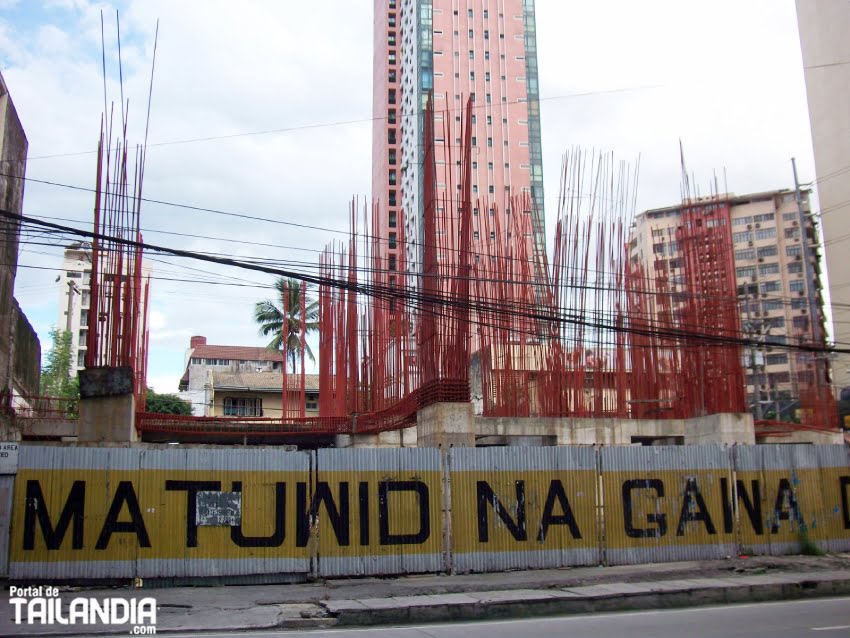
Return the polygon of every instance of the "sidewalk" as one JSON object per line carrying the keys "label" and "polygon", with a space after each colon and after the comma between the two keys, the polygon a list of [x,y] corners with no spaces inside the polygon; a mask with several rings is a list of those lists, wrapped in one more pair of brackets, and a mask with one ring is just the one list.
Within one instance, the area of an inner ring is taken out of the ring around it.
{"label": "sidewalk", "polygon": [[[334,580],[303,584],[139,589],[68,590],[61,593],[64,600],[76,597],[153,597],[158,601],[157,633],[176,631],[223,631],[403,623],[581,613],[789,599],[811,596],[850,595],[850,553],[817,557],[800,556],[737,558],[723,560],[651,564],[629,566],[572,568],[449,576],[436,575]],[[73,635],[97,633],[121,633],[122,627],[14,625],[13,607],[8,603],[0,607],[0,637],[30,635]]]}

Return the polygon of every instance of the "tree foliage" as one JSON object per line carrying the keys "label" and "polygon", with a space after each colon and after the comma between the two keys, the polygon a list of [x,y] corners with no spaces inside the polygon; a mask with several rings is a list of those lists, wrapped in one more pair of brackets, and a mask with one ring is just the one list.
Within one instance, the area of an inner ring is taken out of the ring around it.
{"label": "tree foliage", "polygon": [[160,394],[155,392],[152,388],[148,388],[146,394],[145,411],[152,413],[182,415],[190,416],[192,413],[192,407],[190,403],[180,398],[173,394]]}
{"label": "tree foliage", "polygon": [[[319,329],[318,319],[319,309],[317,301],[309,296],[302,300],[301,284],[298,280],[281,277],[274,282],[274,287],[278,294],[275,300],[265,300],[255,304],[254,317],[259,326],[259,335],[272,338],[267,347],[271,350],[280,351],[283,343],[283,333],[286,333],[287,358],[293,372],[296,372],[296,362],[301,356],[302,307],[304,307],[306,336]],[[315,357],[305,340],[305,355],[311,362],[315,362]],[[284,319],[283,304],[285,294],[287,301],[287,313]]]}
{"label": "tree foliage", "polygon": [[45,396],[74,399],[79,397],[79,386],[75,373],[72,377],[73,365],[71,348],[72,346],[71,333],[54,327],[49,333],[52,344],[46,355],[44,364],[41,371],[41,394]]}

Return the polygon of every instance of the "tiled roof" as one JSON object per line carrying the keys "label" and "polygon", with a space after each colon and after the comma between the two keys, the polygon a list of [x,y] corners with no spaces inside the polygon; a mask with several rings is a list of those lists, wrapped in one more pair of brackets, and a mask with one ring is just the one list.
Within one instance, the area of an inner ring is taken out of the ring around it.
{"label": "tiled roof", "polygon": [[[258,391],[273,391],[280,392],[282,388],[282,374],[278,372],[248,372],[242,373],[212,372],[213,382],[213,388],[218,390],[229,389],[234,389]],[[305,374],[305,391],[318,392],[319,388],[319,375],[311,374]],[[300,373],[293,374],[289,373],[287,377],[287,385],[290,390],[300,389]]]}
{"label": "tiled roof", "polygon": [[278,362],[282,361],[282,357],[281,353],[262,347],[228,346],[203,344],[196,346],[192,352],[191,357],[204,358],[225,359],[243,361],[267,361]]}

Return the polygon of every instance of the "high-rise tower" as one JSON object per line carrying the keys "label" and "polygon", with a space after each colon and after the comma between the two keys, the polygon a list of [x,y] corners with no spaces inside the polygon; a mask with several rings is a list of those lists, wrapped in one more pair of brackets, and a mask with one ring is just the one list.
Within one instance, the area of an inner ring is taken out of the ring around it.
{"label": "high-rise tower", "polygon": [[[508,228],[505,217],[512,214],[531,214],[535,254],[542,255],[545,240],[536,35],[534,0],[375,0],[372,191],[376,203],[379,250],[389,271],[397,270],[403,259],[410,271],[419,271],[423,239],[423,203],[424,113],[428,98],[433,94],[437,192],[447,192],[453,182],[459,184],[462,110],[468,98],[473,98],[472,139],[472,200],[478,202],[473,215],[501,216],[499,227]],[[512,211],[510,198],[526,194],[531,203]],[[473,244],[493,239],[479,234],[478,219],[473,220]],[[401,256],[398,239],[403,231],[407,255]],[[509,232],[497,241],[510,241]],[[486,227],[495,227],[492,219]]]}

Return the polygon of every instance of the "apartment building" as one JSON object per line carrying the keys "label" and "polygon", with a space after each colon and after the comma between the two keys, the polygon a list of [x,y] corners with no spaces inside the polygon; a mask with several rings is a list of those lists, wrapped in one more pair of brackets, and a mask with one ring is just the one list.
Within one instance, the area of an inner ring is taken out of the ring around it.
{"label": "apartment building", "polygon": [[[744,359],[749,407],[757,417],[787,420],[794,418],[799,396],[797,382],[802,371],[797,357],[786,349],[778,347],[798,338],[823,340],[825,335],[818,231],[811,214],[808,190],[800,191],[799,203],[795,190],[777,190],[746,195],[724,195],[719,198],[720,205],[728,206],[728,218],[720,221],[730,225],[740,321],[744,335],[759,341],[760,345],[745,349]],[[630,236],[631,257],[644,263],[650,277],[667,272],[673,290],[682,289],[686,277],[682,250],[676,238],[682,227],[681,205],[646,211],[636,217]],[[818,365],[828,365],[822,358]]]}
{"label": "apartment building", "polygon": [[[541,255],[545,240],[535,11],[534,0],[376,0],[374,38],[372,192],[378,207],[376,214],[379,250],[390,272],[398,269],[401,262],[399,238],[403,228],[406,250],[404,260],[410,272],[418,272],[422,261],[424,200],[423,165],[426,145],[424,111],[430,95],[434,101],[434,139],[438,193],[451,193],[460,182],[460,155],[462,110],[469,96],[473,98],[472,146],[472,199],[476,203],[473,236],[480,238],[479,215],[500,216],[499,227],[507,228],[512,196],[527,195],[532,203],[525,212],[533,216],[533,237],[519,239],[532,241]],[[488,228],[496,227],[496,219],[487,219]]]}
{"label": "apartment building", "polygon": [[[75,242],[65,248],[61,270],[57,279],[59,290],[58,315],[56,327],[71,333],[72,376],[85,367],[85,358],[87,350],[87,340],[89,329],[89,311],[91,300],[92,256],[91,245],[86,242]],[[142,270],[143,280],[151,274],[151,267],[147,261],[143,261]],[[142,301],[142,314],[147,314],[149,310]],[[139,339],[144,339],[144,335],[140,335]]]}
{"label": "apartment building", "polygon": [[[210,385],[212,378],[211,374],[235,375],[253,373],[270,374],[276,371],[279,377],[283,361],[281,353],[261,347],[208,344],[205,336],[191,336],[189,348],[185,351],[184,364],[184,372],[180,380],[178,396],[191,404],[194,416],[211,416],[209,397]],[[278,395],[282,387],[282,380],[278,386]]]}
{"label": "apartment building", "polygon": [[[844,349],[850,344],[850,270],[847,266],[847,253],[850,248],[850,39],[846,36],[850,23],[850,2],[838,0],[797,0],[796,4],[816,170],[816,187],[819,201],[829,283],[833,324],[832,339]],[[850,355],[844,354],[834,356],[833,369],[835,385],[843,397],[850,398]]]}

